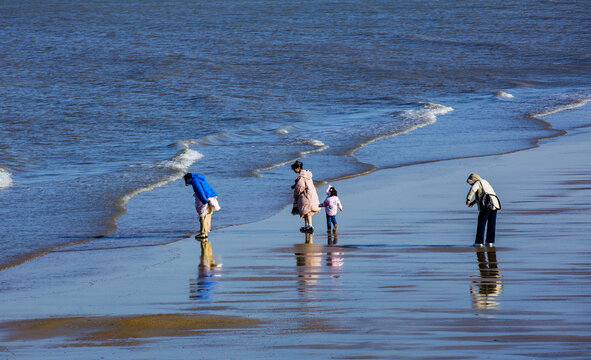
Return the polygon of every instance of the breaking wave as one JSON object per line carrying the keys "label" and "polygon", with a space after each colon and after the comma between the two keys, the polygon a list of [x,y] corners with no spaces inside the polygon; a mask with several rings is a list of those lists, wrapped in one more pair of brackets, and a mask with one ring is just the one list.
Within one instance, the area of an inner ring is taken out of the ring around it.
{"label": "breaking wave", "polygon": [[159,164],[160,166],[165,167],[182,172],[184,172],[196,161],[204,157],[202,154],[194,150],[187,148],[183,148],[176,154],[170,159],[164,161]]}
{"label": "breaking wave", "polygon": [[397,117],[404,120],[405,127],[399,129],[392,132],[374,137],[360,144],[356,147],[347,152],[347,156],[351,156],[357,151],[366,146],[367,146],[376,141],[408,133],[420,128],[433,124],[437,121],[437,116],[447,114],[453,111],[453,108],[442,105],[431,103],[417,103],[419,104],[423,104],[423,107],[416,109],[404,110],[397,113]]}
{"label": "breaking wave", "polygon": [[156,165],[159,167],[164,167],[175,171],[174,173],[162,180],[135,190],[122,197],[122,206],[124,206],[134,197],[142,193],[151,191],[155,189],[166,185],[174,181],[181,179],[191,165],[200,159],[204,157],[202,154],[194,150],[187,148],[183,148],[170,159],[161,162]]}
{"label": "breaking wave", "polygon": [[591,98],[584,98],[576,101],[572,103],[556,107],[547,111],[533,115],[534,118],[539,118],[555,114],[563,111],[572,110],[583,106],[590,102],[591,102]]}

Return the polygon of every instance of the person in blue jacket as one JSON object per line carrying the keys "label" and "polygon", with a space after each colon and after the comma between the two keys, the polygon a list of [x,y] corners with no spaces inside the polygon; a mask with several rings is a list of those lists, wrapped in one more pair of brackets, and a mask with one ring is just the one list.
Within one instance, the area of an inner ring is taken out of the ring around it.
{"label": "person in blue jacket", "polygon": [[208,234],[211,230],[211,219],[213,211],[219,210],[220,208],[217,198],[217,194],[213,188],[208,183],[203,175],[188,173],[184,175],[185,186],[191,185],[194,191],[195,205],[196,210],[199,216],[200,224],[200,233],[194,237],[197,239],[204,239],[208,238]]}

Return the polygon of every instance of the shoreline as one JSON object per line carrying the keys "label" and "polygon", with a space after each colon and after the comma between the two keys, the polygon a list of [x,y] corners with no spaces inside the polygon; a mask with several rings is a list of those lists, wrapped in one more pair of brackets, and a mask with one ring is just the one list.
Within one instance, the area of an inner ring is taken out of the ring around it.
{"label": "shoreline", "polygon": [[[500,156],[526,151],[539,147],[540,141],[568,135],[568,129],[555,128],[551,123],[544,120],[545,117],[577,109],[591,102],[591,98],[582,98],[568,104],[555,106],[549,110],[537,114],[527,115],[527,117],[545,125],[545,130],[557,132],[555,134],[531,138],[531,146],[520,148],[507,152],[447,158],[414,162],[392,166],[378,167],[371,164],[364,164],[371,168],[363,172],[322,180],[315,180],[315,184],[319,187],[331,183],[365,176],[379,171],[433,163]],[[156,184],[148,185],[142,187],[122,196],[119,200],[116,213],[111,219],[108,225],[109,230],[102,234],[95,236],[80,239],[48,249],[38,251],[21,257],[5,264],[0,264],[0,272],[20,265],[51,253],[66,248],[90,242],[97,239],[108,237],[118,230],[117,222],[128,210],[126,206],[135,197],[147,191],[161,187],[156,185],[161,183],[168,186],[177,180],[164,179]],[[274,213],[266,217],[252,221],[221,226],[213,229],[216,230],[255,223],[271,218],[282,212],[290,204],[286,204]],[[152,246],[165,245],[171,242],[180,241],[187,237],[193,237],[197,232],[189,232],[184,236],[172,241],[160,244],[138,245],[139,246]],[[350,152],[349,156],[354,157],[355,152],[363,147],[357,147]],[[253,170],[253,176],[262,176],[257,173],[267,168]],[[591,124],[580,125],[575,128],[591,126]],[[404,135],[404,132],[392,136]],[[291,162],[282,162],[283,166]],[[356,158],[357,163],[363,163]],[[276,168],[272,164],[269,168]],[[179,178],[178,174],[172,178]],[[308,152],[316,152],[316,149]]]}

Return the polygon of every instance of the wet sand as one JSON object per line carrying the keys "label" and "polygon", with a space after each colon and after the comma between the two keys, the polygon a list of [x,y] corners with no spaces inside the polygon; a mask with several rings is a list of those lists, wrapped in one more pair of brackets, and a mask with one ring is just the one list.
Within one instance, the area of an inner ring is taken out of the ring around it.
{"label": "wet sand", "polygon": [[24,320],[4,323],[4,327],[12,334],[7,340],[36,340],[57,337],[73,337],[75,341],[70,344],[78,346],[107,345],[136,345],[153,338],[180,336],[194,336],[206,329],[208,333],[220,329],[232,329],[260,325],[258,321],[250,319],[229,316],[189,314],[157,314],[141,316],[114,316],[55,318]]}
{"label": "wet sand", "polygon": [[[0,354],[7,359],[117,358],[122,359],[250,358],[317,359],[546,359],[588,359],[591,348],[591,190],[591,129],[569,129],[566,136],[543,140],[538,148],[507,155],[432,163],[387,170],[335,183],[346,211],[338,214],[339,234],[326,234],[323,214],[313,216],[316,232],[309,237],[297,231],[303,221],[289,214],[290,208],[262,222],[213,231],[210,244],[203,245],[190,238],[162,246],[111,249],[88,246],[67,248],[0,272],[2,307]],[[492,183],[504,206],[498,217],[496,249],[472,249],[477,211],[464,206],[468,173],[477,172]],[[578,110],[580,116],[589,116],[589,106]]]}

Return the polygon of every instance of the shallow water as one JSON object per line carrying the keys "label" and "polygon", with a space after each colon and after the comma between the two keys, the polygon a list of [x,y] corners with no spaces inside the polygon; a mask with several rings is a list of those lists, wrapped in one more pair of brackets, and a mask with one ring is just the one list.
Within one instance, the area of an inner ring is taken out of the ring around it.
{"label": "shallow water", "polygon": [[[344,205],[337,236],[325,233],[322,214],[314,216],[316,231],[311,237],[297,232],[302,220],[289,214],[288,209],[265,221],[213,231],[209,248],[188,238],[162,246],[116,246],[118,241],[132,245],[161,242],[183,236],[182,229],[154,234],[138,231],[132,238],[106,237],[51,253],[0,273],[3,305],[7,310],[0,324],[0,351],[8,358],[46,359],[81,358],[232,358],[339,359],[361,358],[450,359],[588,358],[589,346],[591,261],[587,238],[591,225],[588,219],[591,209],[589,175],[591,168],[589,128],[577,128],[589,114],[588,106],[544,117],[550,123],[574,126],[567,136],[544,140],[539,148],[507,155],[423,164],[386,170],[337,183]],[[471,248],[477,212],[462,203],[468,188],[463,179],[474,170],[489,179],[503,202],[497,225],[497,247],[488,251]],[[198,331],[188,335],[182,321],[163,324],[138,321],[141,331],[103,337],[86,334],[100,332],[106,321],[166,318],[187,315],[194,320],[187,328]],[[137,197],[120,221],[132,228],[143,201],[161,197],[167,186]],[[13,324],[27,325],[29,321],[55,326],[55,331],[31,340],[30,333],[12,332]],[[220,328],[201,329],[202,318],[221,319]],[[79,319],[56,326],[60,321],[74,317]]]}
{"label": "shallow water", "polygon": [[[56,246],[110,235],[107,246],[125,246],[176,238],[197,228],[189,191],[176,181],[184,171],[205,173],[218,192],[225,211],[218,214],[215,227],[258,220],[274,213],[287,203],[292,176],[286,164],[300,157],[319,181],[417,162],[512,151],[532,145],[532,138],[556,134],[530,115],[590,97],[588,45],[591,39],[590,14],[582,2],[457,2],[432,1],[387,3],[376,1],[280,3],[264,1],[167,2],[147,1],[73,2],[48,3],[30,0],[0,5],[0,44],[5,51],[0,61],[0,122],[0,228],[4,229],[0,245],[0,264],[6,265]],[[126,210],[130,217],[118,218]]]}

